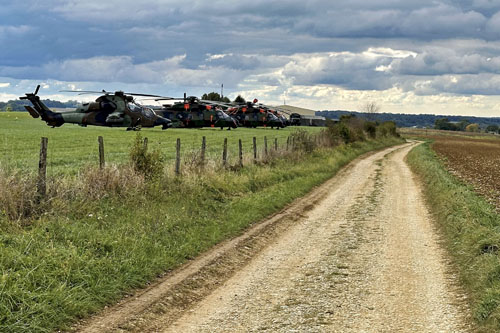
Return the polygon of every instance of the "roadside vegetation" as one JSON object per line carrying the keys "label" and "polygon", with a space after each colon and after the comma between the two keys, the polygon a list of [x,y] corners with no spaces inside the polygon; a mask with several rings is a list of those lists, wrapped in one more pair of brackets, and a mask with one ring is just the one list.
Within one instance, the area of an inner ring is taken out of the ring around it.
{"label": "roadside vegetation", "polygon": [[[423,181],[424,191],[431,211],[444,238],[445,244],[459,272],[462,284],[468,293],[473,315],[481,332],[500,332],[500,262],[499,258],[500,240],[500,217],[493,204],[489,203],[487,198],[478,194],[472,186],[450,173],[450,167],[454,164],[446,164],[449,160],[443,155],[439,156],[430,148],[430,141],[417,147],[410,152],[408,159],[410,165]],[[473,177],[470,173],[468,177],[461,178],[471,182]],[[477,180],[485,175],[476,175]],[[485,160],[478,160],[474,163],[481,163]],[[485,169],[480,167],[477,172]],[[443,151],[442,146],[437,147]]]}
{"label": "roadside vegetation", "polygon": [[331,177],[344,165],[363,153],[402,142],[391,123],[368,125],[361,120],[345,119],[341,124],[332,124],[317,134],[301,130],[290,133],[290,147],[269,151],[267,156],[260,151],[256,161],[246,151],[244,168],[233,160],[226,167],[210,160],[200,165],[200,153],[195,149],[184,157],[182,173],[177,176],[164,151],[150,143],[148,149],[143,143],[143,137],[135,135],[127,142],[128,158],[120,163],[109,163],[102,169],[93,163],[80,168],[76,174],[48,176],[46,197],[37,200],[34,175],[18,169],[0,169],[0,324],[2,330],[16,332],[45,332],[68,328],[76,319],[85,317],[122,298],[135,288],[139,288],[221,241],[239,234],[250,225],[270,215]]}

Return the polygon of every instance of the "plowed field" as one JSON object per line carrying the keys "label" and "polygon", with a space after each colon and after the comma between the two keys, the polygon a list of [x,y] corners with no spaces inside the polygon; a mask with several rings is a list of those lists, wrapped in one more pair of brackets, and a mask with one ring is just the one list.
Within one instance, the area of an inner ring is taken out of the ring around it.
{"label": "plowed field", "polygon": [[432,147],[443,159],[448,169],[454,174],[468,183],[472,184],[478,192],[485,197],[500,210],[500,140],[496,139],[484,139],[448,136],[432,136],[435,141]]}

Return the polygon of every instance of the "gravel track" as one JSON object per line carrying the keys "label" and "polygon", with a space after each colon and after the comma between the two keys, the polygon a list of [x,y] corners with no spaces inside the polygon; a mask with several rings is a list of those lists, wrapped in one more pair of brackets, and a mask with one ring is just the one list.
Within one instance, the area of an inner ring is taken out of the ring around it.
{"label": "gravel track", "polygon": [[417,332],[472,332],[466,301],[442,249],[417,183],[403,160],[415,142],[360,157],[342,170],[338,175],[271,218],[258,224],[236,239],[224,243],[159,281],[148,289],[85,323],[77,329],[86,332],[119,331],[180,332]]}

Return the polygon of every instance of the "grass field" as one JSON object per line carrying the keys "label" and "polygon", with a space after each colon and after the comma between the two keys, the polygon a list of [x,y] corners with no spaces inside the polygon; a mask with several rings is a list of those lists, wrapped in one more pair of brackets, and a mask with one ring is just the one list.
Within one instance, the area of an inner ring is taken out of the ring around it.
{"label": "grass field", "polygon": [[493,186],[498,183],[498,154],[500,141],[493,137],[476,136],[472,139],[459,133],[442,135],[433,134],[432,136],[420,136],[431,141],[414,149],[409,155],[408,160],[412,168],[422,180],[428,205],[443,236],[444,243],[459,272],[461,282],[468,294],[474,317],[478,324],[480,332],[500,332],[500,262],[499,258],[500,240],[500,217],[491,196],[491,191],[483,191],[485,184]]}
{"label": "grass field", "polygon": [[[275,212],[332,176],[344,165],[362,153],[403,142],[398,138],[384,135],[376,140],[367,140],[346,145],[335,142],[334,146],[313,148],[311,140],[300,149],[283,152],[258,164],[249,163],[243,168],[209,168],[184,173],[181,177],[173,177],[170,171],[164,170],[155,178],[147,179],[130,166],[128,155],[137,134],[118,129],[66,126],[52,130],[41,122],[21,114],[0,114],[2,145],[2,163],[17,173],[0,172],[0,314],[0,331],[15,332],[49,332],[59,329],[68,329],[73,322],[117,301],[128,293],[225,239],[235,236],[250,225]],[[175,138],[182,137],[184,149],[199,149],[202,135],[207,135],[208,148],[219,161],[224,136],[234,143],[242,137],[249,152],[253,136],[257,136],[261,147],[264,135],[271,141],[279,135],[281,144],[294,129],[274,130],[267,129],[226,131],[214,130],[169,130],[165,132],[154,130],[142,130],[143,137],[148,137],[150,147],[159,144],[166,158],[172,157]],[[47,197],[39,203],[35,198],[34,177],[25,174],[36,171],[40,136],[49,136],[49,172]],[[104,135],[108,166],[101,170],[97,167],[97,135]]]}
{"label": "grass field", "polygon": [[[72,124],[66,124],[58,128],[51,128],[38,119],[34,119],[26,112],[0,112],[0,167],[10,170],[15,169],[20,169],[24,172],[36,172],[39,158],[40,140],[42,136],[48,138],[48,174],[76,174],[84,165],[93,164],[98,164],[98,136],[103,136],[105,147],[105,154],[106,162],[113,163],[122,163],[128,160],[128,153],[137,133],[132,131],[127,132],[124,128],[113,128],[90,126],[85,128]],[[298,127],[289,127],[279,130],[267,128],[259,128],[255,129],[239,128],[230,131],[213,128],[193,129],[170,129],[163,131],[159,128],[142,128],[141,135],[148,138],[150,147],[158,147],[167,159],[173,160],[175,156],[176,139],[181,138],[181,148],[184,153],[190,151],[200,149],[203,135],[207,138],[207,157],[216,160],[221,160],[224,138],[228,138],[228,157],[233,160],[237,159],[238,149],[238,139],[242,140],[244,152],[250,153],[253,143],[253,136],[257,137],[258,146],[262,148],[265,135],[268,140],[268,145],[274,144],[275,137],[280,145],[286,144],[287,137]],[[317,132],[321,128],[307,127],[300,128],[312,132]]]}

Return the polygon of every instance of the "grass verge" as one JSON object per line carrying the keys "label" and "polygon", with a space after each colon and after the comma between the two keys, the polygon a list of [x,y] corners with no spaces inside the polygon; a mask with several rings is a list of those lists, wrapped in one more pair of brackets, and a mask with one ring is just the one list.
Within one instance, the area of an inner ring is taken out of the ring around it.
{"label": "grass verge", "polygon": [[[13,223],[0,214],[0,226],[3,231],[0,236],[0,326],[4,331],[21,332],[47,332],[59,329],[67,329],[75,319],[87,316],[120,299],[132,289],[143,286],[149,281],[204,251],[220,241],[239,234],[251,224],[271,214],[331,177],[343,166],[363,153],[399,143],[402,140],[393,137],[344,145],[331,149],[317,149],[311,153],[277,158],[266,164],[253,165],[234,171],[214,170],[199,174],[194,173],[181,177],[164,177],[115,195],[94,197],[87,194],[83,196],[73,195],[66,202],[57,195],[50,204],[52,208],[28,223]],[[96,177],[92,182],[100,182]]]}
{"label": "grass verge", "polygon": [[495,211],[494,207],[475,192],[472,187],[462,182],[450,174],[427,143],[419,146],[412,150],[408,156],[408,161],[412,169],[422,179],[427,200],[431,211],[444,237],[447,248],[459,270],[462,283],[470,295],[470,301],[474,317],[479,327],[480,332],[500,332],[500,261],[498,256],[500,247],[500,216]]}

